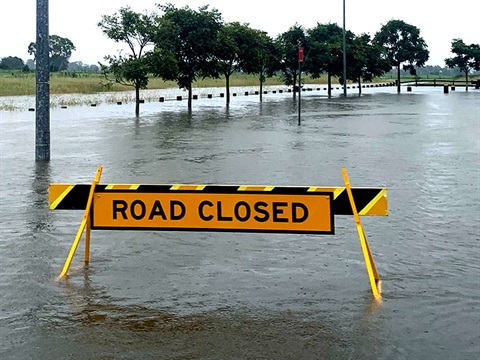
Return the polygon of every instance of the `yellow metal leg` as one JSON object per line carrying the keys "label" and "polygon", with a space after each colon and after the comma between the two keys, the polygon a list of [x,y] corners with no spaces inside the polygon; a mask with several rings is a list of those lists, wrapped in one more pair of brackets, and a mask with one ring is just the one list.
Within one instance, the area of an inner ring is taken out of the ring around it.
{"label": "yellow metal leg", "polygon": [[[368,242],[369,241],[365,241],[366,247],[372,268],[374,277],[377,283],[380,280],[379,275],[376,268],[369,246]],[[365,240],[367,239],[362,226],[363,235],[365,239]]]}
{"label": "yellow metal leg", "polygon": [[379,292],[377,287],[377,283],[380,279],[371,253],[369,247],[366,236],[361,223],[359,215],[357,211],[350,185],[349,179],[345,168],[342,168],[342,172],[345,184],[351,205],[356,225],[357,231],[359,236],[363,254],[372,291],[374,298],[377,300],[381,299],[381,296]]}
{"label": "yellow metal leg", "polygon": [[89,212],[89,215],[87,219],[86,227],[85,242],[85,246],[84,261],[85,265],[88,265],[89,264],[90,252],[90,242],[91,222],[91,215]]}
{"label": "yellow metal leg", "polygon": [[96,176],[91,186],[86,208],[84,214],[83,219],[78,230],[75,238],[68,255],[61,273],[60,272],[59,278],[60,278],[66,275],[70,266],[72,260],[74,256],[80,240],[89,219],[91,206],[93,201],[93,197],[96,185],[99,183],[102,171],[102,167],[100,165],[97,170]]}

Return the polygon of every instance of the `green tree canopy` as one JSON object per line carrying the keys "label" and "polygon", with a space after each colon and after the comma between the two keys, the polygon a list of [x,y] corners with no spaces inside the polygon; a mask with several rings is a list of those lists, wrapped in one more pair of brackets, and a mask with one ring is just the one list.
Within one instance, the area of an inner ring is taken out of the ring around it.
{"label": "green tree canopy", "polygon": [[[295,87],[298,76],[298,55],[299,47],[306,45],[306,36],[304,28],[298,24],[295,24],[285,32],[279,35],[276,39],[277,46],[280,52],[279,65],[283,80],[285,85]],[[294,90],[293,95],[295,99],[296,94]],[[304,49],[308,54],[308,48]]]}
{"label": "green tree canopy", "polygon": [[151,14],[142,14],[134,12],[128,7],[124,7],[112,15],[103,15],[101,20],[98,25],[106,36],[118,43],[125,43],[130,50],[130,54],[107,55],[104,59],[108,62],[108,66],[100,64],[107,79],[111,80],[108,75],[112,74],[115,81],[121,84],[134,87],[136,100],[135,113],[139,117],[140,101],[140,90],[147,87],[149,79],[150,68],[145,49],[148,45],[153,45],[153,39],[157,26],[157,15],[153,13]]}
{"label": "green tree canopy", "polygon": [[0,69],[15,70],[23,69],[24,65],[25,65],[22,59],[18,57],[14,56],[9,56],[1,59],[0,64]]}
{"label": "green tree canopy", "polygon": [[230,77],[233,73],[241,71],[246,71],[248,64],[252,47],[254,42],[253,31],[247,24],[241,24],[238,22],[223,24],[218,33],[216,55],[218,59],[218,71],[225,76],[226,88],[226,104],[229,105],[230,101]]}
{"label": "green tree canopy", "polygon": [[[188,90],[188,108],[191,109],[192,105],[192,83],[199,77],[203,78],[208,77],[218,77],[217,56],[216,58],[218,33],[223,23],[221,15],[216,9],[209,10],[207,6],[201,7],[197,10],[193,10],[187,6],[182,8],[177,8],[172,4],[158,6],[164,12],[163,19],[167,25],[171,30],[164,33],[168,36],[168,41],[172,54],[176,60],[178,72],[177,70],[176,80],[179,87]],[[156,47],[162,47],[162,44],[156,43]]]}
{"label": "green tree canopy", "polygon": [[[50,71],[55,72],[65,70],[68,68],[68,63],[73,51],[76,49],[72,41],[67,38],[64,38],[57,35],[49,35],[49,51]],[[28,54],[36,56],[36,42],[31,42],[28,47]]]}
{"label": "green tree canopy", "polygon": [[361,81],[370,81],[374,78],[382,75],[390,70],[391,66],[389,60],[382,58],[381,53],[381,49],[376,45],[372,43],[372,40],[369,34],[362,34],[355,37],[347,53],[347,78],[359,84],[359,95],[361,92]]}
{"label": "green tree canopy", "polygon": [[446,65],[450,68],[458,68],[465,74],[466,80],[466,89],[468,92],[468,74],[473,70],[480,70],[480,44],[474,44],[466,45],[462,39],[453,39],[451,45],[451,52],[456,55],[454,57],[445,59]]}
{"label": "green tree canopy", "polygon": [[267,78],[275,75],[280,68],[280,50],[276,43],[273,40],[266,32],[259,30],[252,30],[252,42],[246,55],[245,67],[245,71],[251,74],[256,74],[258,77],[260,87],[259,91],[260,97],[260,101],[262,101],[263,91],[263,84]]}
{"label": "green tree canopy", "polygon": [[420,29],[401,20],[390,20],[387,24],[383,25],[381,29],[374,35],[374,43],[382,48],[382,57],[389,60],[392,66],[397,67],[397,90],[400,94],[400,65],[404,64],[403,68],[413,70],[415,66],[422,67],[429,58],[429,51],[426,43],[420,35]]}
{"label": "green tree canopy", "polygon": [[[314,78],[320,77],[322,73],[327,73],[328,79],[328,96],[331,97],[331,80],[332,76],[336,76],[340,78],[343,72],[343,30],[337,24],[329,23],[327,24],[317,24],[317,26],[307,31],[307,42],[309,50],[308,55],[305,61],[305,70]],[[353,33],[348,31],[346,35],[347,39],[347,54],[351,53],[350,49],[353,37]]]}

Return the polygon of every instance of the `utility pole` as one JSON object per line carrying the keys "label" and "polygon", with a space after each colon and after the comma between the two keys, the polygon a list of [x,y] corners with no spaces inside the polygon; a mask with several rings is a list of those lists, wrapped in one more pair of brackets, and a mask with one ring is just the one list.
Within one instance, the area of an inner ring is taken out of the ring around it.
{"label": "utility pole", "polygon": [[347,94],[346,77],[346,37],[345,18],[345,0],[343,0],[343,85],[344,95],[346,98]]}
{"label": "utility pole", "polygon": [[36,37],[36,115],[35,161],[50,161],[50,111],[49,80],[50,74],[49,63],[49,4],[48,0],[37,0]]}

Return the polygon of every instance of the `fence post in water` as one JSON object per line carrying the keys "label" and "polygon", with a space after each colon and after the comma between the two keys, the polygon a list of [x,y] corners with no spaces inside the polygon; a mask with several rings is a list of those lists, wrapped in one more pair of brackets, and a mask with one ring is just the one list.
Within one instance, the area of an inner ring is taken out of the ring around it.
{"label": "fence post in water", "polygon": [[49,80],[49,22],[48,11],[49,5],[48,0],[37,0],[36,29],[36,116],[35,161],[50,161],[50,113]]}

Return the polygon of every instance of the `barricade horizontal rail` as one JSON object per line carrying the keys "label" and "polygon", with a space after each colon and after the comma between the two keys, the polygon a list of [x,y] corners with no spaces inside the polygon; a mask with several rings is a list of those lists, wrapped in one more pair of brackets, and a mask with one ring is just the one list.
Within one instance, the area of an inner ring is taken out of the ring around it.
{"label": "barricade horizontal rail", "polygon": [[[307,186],[277,186],[255,185],[223,185],[173,184],[153,185],[131,184],[97,184],[94,193],[111,192],[164,193],[183,191],[195,192],[218,193],[224,194],[242,192],[248,192],[261,193],[267,191],[272,194],[299,194],[317,192],[333,192],[333,198],[332,211],[334,215],[353,215],[347,192],[345,187]],[[50,210],[85,210],[91,185],[87,184],[51,184],[49,195]],[[360,216],[388,216],[388,202],[387,189],[379,187],[353,187],[352,192]]]}

